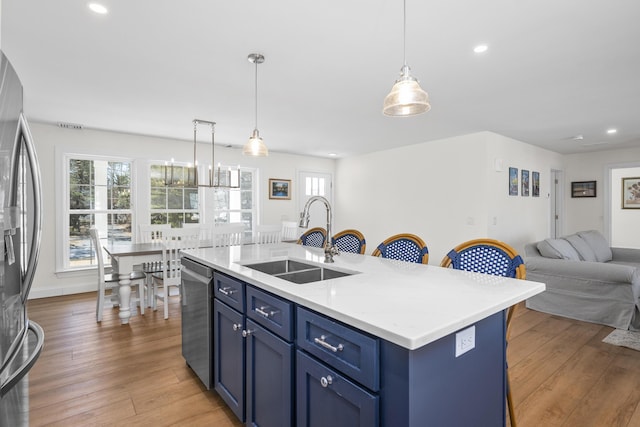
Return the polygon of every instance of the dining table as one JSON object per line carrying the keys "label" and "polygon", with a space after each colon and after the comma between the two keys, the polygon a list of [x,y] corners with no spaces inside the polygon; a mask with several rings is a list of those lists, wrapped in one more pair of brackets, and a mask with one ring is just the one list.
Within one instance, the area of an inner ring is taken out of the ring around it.
{"label": "dining table", "polygon": [[[122,324],[128,324],[131,316],[130,306],[131,296],[131,286],[130,275],[134,270],[134,266],[146,263],[161,262],[163,246],[161,243],[142,243],[120,242],[114,242],[104,246],[105,250],[115,262],[111,262],[114,270],[113,274],[118,274],[119,282],[118,292],[119,296],[119,317]],[[145,304],[141,297],[140,304]]]}

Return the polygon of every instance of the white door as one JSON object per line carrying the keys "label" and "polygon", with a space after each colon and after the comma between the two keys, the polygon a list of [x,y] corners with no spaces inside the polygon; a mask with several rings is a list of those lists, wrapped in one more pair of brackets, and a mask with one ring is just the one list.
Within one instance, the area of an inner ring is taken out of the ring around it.
{"label": "white door", "polygon": [[562,234],[562,222],[563,178],[562,171],[558,170],[551,170],[550,195],[550,238],[559,238]]}
{"label": "white door", "polygon": [[[299,212],[302,212],[308,199],[313,196],[321,196],[326,198],[332,207],[332,174],[315,172],[300,171],[298,175],[298,190]],[[310,206],[310,217],[309,228],[318,227],[327,228],[327,213],[324,203],[317,201]],[[335,230],[332,230],[332,234],[335,234]]]}

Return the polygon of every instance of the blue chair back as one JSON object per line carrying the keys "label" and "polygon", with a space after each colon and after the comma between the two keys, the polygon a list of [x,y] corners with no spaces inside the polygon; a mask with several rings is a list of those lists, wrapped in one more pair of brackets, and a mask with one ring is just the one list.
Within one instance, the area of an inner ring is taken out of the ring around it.
{"label": "blue chair back", "polygon": [[379,244],[372,254],[374,256],[380,256],[385,258],[417,263],[427,264],[429,255],[427,246],[421,238],[412,234],[398,234],[387,239],[383,242]]}
{"label": "blue chair back", "polygon": [[346,252],[360,254],[364,254],[366,246],[366,242],[363,235],[359,231],[350,229],[351,230],[345,230],[338,233],[332,237],[332,244],[336,246],[340,252]]}
{"label": "blue chair back", "polygon": [[305,246],[316,247],[324,247],[326,236],[326,231],[322,227],[317,227],[309,230],[301,235],[297,243]]}
{"label": "blue chair back", "polygon": [[451,250],[443,260],[441,266],[462,270],[488,274],[499,276],[524,279],[526,274],[523,260],[511,247],[504,243],[491,239],[479,239],[466,242]]}

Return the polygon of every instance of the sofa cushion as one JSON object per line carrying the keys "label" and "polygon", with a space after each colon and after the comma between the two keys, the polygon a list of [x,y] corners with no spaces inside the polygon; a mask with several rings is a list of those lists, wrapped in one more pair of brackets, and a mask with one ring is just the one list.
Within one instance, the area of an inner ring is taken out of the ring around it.
{"label": "sofa cushion", "polygon": [[539,242],[537,246],[542,256],[548,258],[565,259],[579,261],[580,257],[578,253],[568,241],[563,239],[546,239],[543,241]]}
{"label": "sofa cushion", "polygon": [[580,256],[581,260],[594,262],[598,260],[597,259],[595,252],[587,242],[586,240],[581,237],[577,234],[567,236],[563,237],[573,246]]}
{"label": "sofa cushion", "polygon": [[577,233],[590,246],[594,253],[597,261],[602,262],[607,262],[612,260],[612,252],[608,242],[602,234],[596,230],[589,230],[587,231],[581,231]]}

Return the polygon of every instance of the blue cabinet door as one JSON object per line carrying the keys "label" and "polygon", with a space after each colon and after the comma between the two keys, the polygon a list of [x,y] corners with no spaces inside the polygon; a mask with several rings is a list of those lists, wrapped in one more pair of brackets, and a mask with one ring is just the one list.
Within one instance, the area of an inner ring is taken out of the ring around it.
{"label": "blue cabinet door", "polygon": [[265,427],[289,427],[293,425],[293,402],[295,397],[293,393],[293,344],[284,341],[251,320],[247,320],[247,328],[250,332],[247,336],[247,394],[246,398],[247,410],[247,425]]}
{"label": "blue cabinet door", "polygon": [[245,370],[245,341],[242,335],[244,328],[243,315],[215,298],[214,303],[214,377],[215,389],[239,419],[244,422]]}
{"label": "blue cabinet door", "polygon": [[297,396],[297,427],[375,427],[379,425],[379,402],[377,397],[319,362],[298,349],[296,353],[297,370],[296,376]]}

